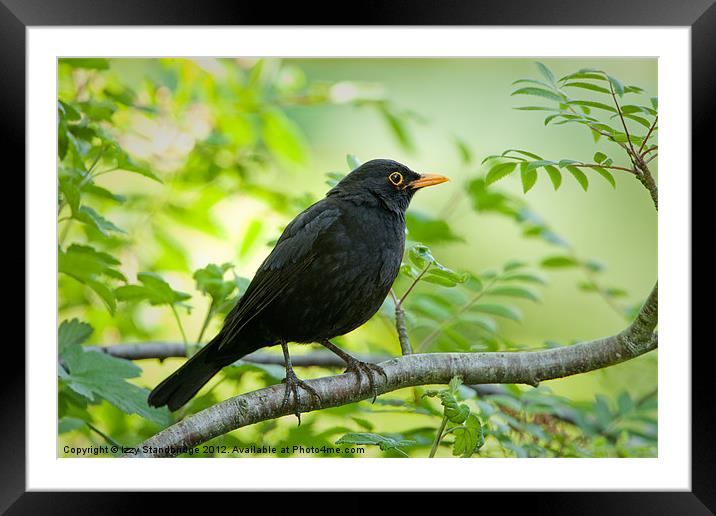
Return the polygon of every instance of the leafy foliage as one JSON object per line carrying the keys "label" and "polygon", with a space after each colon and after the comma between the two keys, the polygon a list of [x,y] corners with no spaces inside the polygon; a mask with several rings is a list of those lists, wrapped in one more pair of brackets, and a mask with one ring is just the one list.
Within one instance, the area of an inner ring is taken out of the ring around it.
{"label": "leafy foliage", "polygon": [[[265,254],[288,220],[317,199],[311,194],[282,187],[272,174],[277,170],[298,176],[312,157],[312,146],[295,112],[350,106],[376,114],[403,152],[419,152],[413,129],[428,122],[424,117],[401,107],[368,83],[311,81],[301,67],[276,60],[188,59],[154,59],[141,80],[129,81],[118,59],[59,59],[58,132],[58,286],[59,290],[58,367],[59,432],[64,442],[135,445],[175,421],[232,395],[279,382],[285,374],[282,366],[239,361],[229,366],[176,415],[146,405],[147,388],[160,379],[154,363],[122,361],[87,345],[170,339],[179,331],[191,354],[245,291],[253,264]],[[528,390],[509,385],[486,393],[453,380],[446,390],[410,389],[381,397],[373,404],[363,402],[307,414],[302,426],[270,420],[216,439],[210,443],[235,447],[266,443],[312,448],[314,456],[332,456],[332,445],[346,445],[346,456],[362,456],[361,446],[373,455],[425,457],[432,451],[461,457],[654,456],[656,452],[656,397],[635,398],[625,391],[614,401],[600,395],[588,403],[557,396],[545,387]],[[622,306],[625,290],[601,282],[606,267],[596,259],[584,257],[527,205],[524,195],[512,195],[498,188],[519,172],[522,194],[532,191],[544,172],[556,191],[567,174],[586,191],[595,173],[614,187],[629,163],[620,163],[610,150],[600,148],[590,160],[549,160],[527,150],[511,149],[484,159],[486,176],[473,175],[462,193],[477,214],[503,217],[515,224],[525,238],[549,244],[551,250],[538,265],[515,259],[478,273],[451,266],[449,247],[466,241],[444,213],[435,214],[411,208],[407,215],[407,246],[393,291],[405,313],[408,335],[416,351],[506,351],[529,347],[505,337],[504,325],[520,324],[524,307],[541,301],[548,280],[541,272],[579,271],[581,291],[599,295],[628,320],[638,306]],[[601,71],[584,69],[560,78],[538,62],[539,77],[516,80],[513,95],[546,103],[516,109],[546,112],[545,125],[575,124],[622,149],[629,144],[619,114],[629,123],[631,142],[654,157],[658,100],[641,101],[644,92]],[[451,133],[448,137],[462,166],[472,171],[480,162],[469,142]],[[210,252],[212,240],[236,238],[235,255],[217,258]],[[394,307],[388,301],[374,319],[394,330]],[[369,352],[394,352],[396,344],[386,337],[384,342],[368,342]],[[228,199],[249,207],[225,225]],[[326,173],[326,184],[334,187],[346,170]],[[206,243],[207,253],[191,253],[187,241]],[[346,155],[347,170],[360,166],[358,156]],[[400,422],[399,430],[384,423],[386,414]],[[321,368],[307,368],[306,376],[328,374]],[[192,324],[189,308],[197,309],[200,324]],[[301,451],[280,451],[281,456],[298,455]],[[631,99],[616,107],[612,98]],[[210,448],[199,456],[219,455]],[[172,316],[177,327],[164,323]]]}
{"label": "leafy foliage", "polygon": [[[642,147],[656,136],[657,97],[650,98],[651,105],[620,104],[618,99],[627,94],[643,95],[644,90],[637,86],[623,86],[619,80],[603,71],[585,68],[557,80],[549,68],[538,61],[537,67],[544,80],[526,78],[515,81],[513,95],[538,97],[553,102],[547,105],[529,105],[516,108],[527,111],[544,111],[549,113],[544,120],[545,125],[560,125],[573,123],[583,126],[593,135],[595,143],[602,138],[623,148],[628,144]],[[601,151],[594,153],[594,163],[571,159],[548,160],[532,152],[516,149],[509,149],[500,154],[486,157],[482,163],[491,162],[485,180],[489,185],[514,173],[519,167],[524,194],[536,184],[538,169],[544,169],[556,191],[562,183],[562,171],[566,170],[586,192],[589,188],[589,179],[584,170],[596,172],[615,189],[617,185],[611,170],[630,172],[629,168],[613,165],[614,160]],[[600,94],[590,98],[583,98],[584,90]],[[622,119],[622,128],[614,127],[615,118]],[[641,137],[634,132],[640,129],[647,132]],[[630,130],[627,121],[636,123]],[[523,84],[537,85],[523,88]],[[608,118],[604,120],[604,112]]]}
{"label": "leafy foliage", "polygon": [[[88,338],[92,331],[91,326],[74,319],[62,323],[58,332],[60,366],[58,370],[60,381],[60,393],[67,387],[91,403],[97,403],[103,399],[127,414],[137,414],[159,425],[165,425],[170,421],[167,409],[155,409],[147,405],[148,391],[126,381],[126,379],[139,376],[142,370],[131,362],[115,358],[97,351],[83,351],[81,344]],[[74,403],[70,396],[64,403]]]}

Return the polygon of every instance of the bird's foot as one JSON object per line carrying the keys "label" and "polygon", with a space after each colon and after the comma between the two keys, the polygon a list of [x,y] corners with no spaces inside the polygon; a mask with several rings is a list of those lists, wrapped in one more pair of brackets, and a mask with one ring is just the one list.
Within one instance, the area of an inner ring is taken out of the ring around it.
{"label": "bird's foot", "polygon": [[345,358],[347,365],[345,372],[353,372],[358,376],[359,386],[362,381],[362,375],[364,372],[368,379],[369,386],[373,394],[372,404],[374,403],[378,394],[378,390],[375,381],[374,374],[381,374],[387,383],[388,380],[387,375],[381,366],[368,362],[364,362],[349,356],[349,358]]}
{"label": "bird's foot", "polygon": [[295,407],[295,414],[298,420],[298,424],[301,425],[301,411],[300,413],[301,400],[298,389],[299,387],[309,393],[310,397],[315,398],[320,404],[321,400],[321,397],[315,389],[303,381],[298,378],[292,369],[286,371],[286,376],[282,381],[285,385],[285,393],[281,407],[284,409],[288,404],[292,393],[295,401],[294,409]]}

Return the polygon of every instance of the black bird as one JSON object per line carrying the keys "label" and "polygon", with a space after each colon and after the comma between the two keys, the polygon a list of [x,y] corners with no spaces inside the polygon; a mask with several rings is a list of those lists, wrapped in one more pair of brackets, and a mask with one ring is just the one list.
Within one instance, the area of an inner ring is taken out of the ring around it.
{"label": "black bird", "polygon": [[382,305],[399,271],[405,243],[405,212],[417,189],[447,181],[442,175],[420,174],[393,160],[375,159],[357,167],[327,193],[326,197],[309,207],[288,224],[272,251],[259,268],[244,294],[228,315],[220,332],[206,345],[152,391],[148,399],[149,404],[156,407],[167,405],[172,412],[187,403],[220,369],[261,348],[281,344],[286,368],[284,406],[293,392],[296,414],[300,421],[298,386],[320,399],[315,390],[297,378],[292,368],[287,342],[320,343],[342,358],[347,364],[347,371],[366,374],[375,397],[374,372],[386,375],[379,366],[359,361],[331,343],[329,339],[346,334],[368,321]]}

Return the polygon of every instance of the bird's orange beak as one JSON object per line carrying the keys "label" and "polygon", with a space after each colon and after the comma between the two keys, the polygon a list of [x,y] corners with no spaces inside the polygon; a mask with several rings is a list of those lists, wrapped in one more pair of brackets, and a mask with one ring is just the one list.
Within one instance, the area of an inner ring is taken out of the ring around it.
{"label": "bird's orange beak", "polygon": [[435,185],[449,181],[449,178],[441,175],[435,174],[422,174],[421,177],[407,184],[407,186],[413,189],[417,189],[429,186]]}

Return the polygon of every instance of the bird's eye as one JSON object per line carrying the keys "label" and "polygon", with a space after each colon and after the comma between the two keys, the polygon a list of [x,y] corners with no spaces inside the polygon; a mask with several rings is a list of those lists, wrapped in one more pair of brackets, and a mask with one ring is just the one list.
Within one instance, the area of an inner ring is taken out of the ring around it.
{"label": "bird's eye", "polygon": [[401,173],[397,172],[392,172],[388,177],[389,181],[395,186],[400,186],[403,182],[403,177]]}

